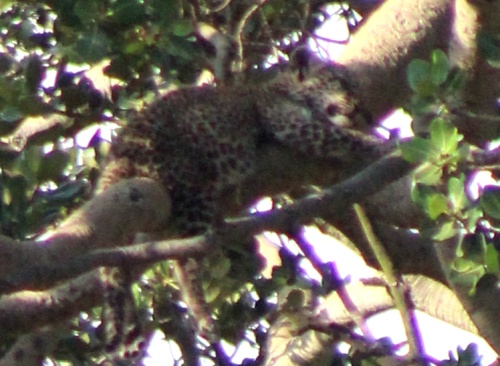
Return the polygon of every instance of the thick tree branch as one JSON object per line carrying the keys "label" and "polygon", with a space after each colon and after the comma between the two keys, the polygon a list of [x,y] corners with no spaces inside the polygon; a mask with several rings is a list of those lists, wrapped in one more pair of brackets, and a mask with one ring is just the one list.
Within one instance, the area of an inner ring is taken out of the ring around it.
{"label": "thick tree branch", "polygon": [[[113,190],[109,189],[92,201],[79,212],[69,218],[45,244],[45,250],[43,259],[27,261],[28,254],[21,255],[24,259],[21,266],[14,266],[15,270],[9,273],[4,273],[2,284],[4,291],[10,292],[21,289],[46,287],[59,281],[73,277],[96,267],[103,266],[143,265],[167,259],[195,256],[207,250],[210,243],[228,243],[235,239],[252,236],[264,230],[287,231],[292,226],[309,222],[316,217],[332,214],[332,207],[336,208],[335,213],[340,215],[354,203],[362,200],[410,172],[413,167],[400,157],[387,157],[375,163],[353,177],[319,193],[302,199],[280,210],[255,214],[249,217],[232,220],[214,233],[182,240],[161,241],[114,249],[92,251],[90,250],[129,244],[131,234],[140,231],[150,231],[162,222],[166,214],[161,210],[159,218],[150,216],[163,198],[168,203],[162,191],[156,191],[148,202],[148,211],[139,211],[135,205],[129,206],[128,201],[132,192],[136,195],[136,187],[130,188],[130,184],[138,182],[152,188],[156,186],[152,181],[133,180],[118,184]],[[108,200],[115,200],[123,194],[121,201],[125,206],[119,215],[125,216],[125,226],[120,221],[115,212],[112,223],[100,221],[111,214]],[[24,251],[28,251],[37,244],[31,243]],[[9,244],[9,249],[17,246]],[[137,195],[143,199],[148,196]],[[135,216],[127,216],[127,212]],[[122,228],[127,231],[113,229]]]}
{"label": "thick tree branch", "polygon": [[[399,178],[412,169],[411,165],[396,157],[390,157],[374,164],[354,177],[319,194],[307,197],[281,210],[259,214],[232,222],[221,230],[203,236],[180,240],[160,241],[113,249],[94,250],[89,252],[86,248],[96,248],[97,243],[105,247],[118,243],[125,237],[118,231],[116,241],[110,236],[114,231],[101,223],[92,223],[92,219],[104,219],[99,215],[90,215],[89,212],[103,213],[95,205],[108,202],[99,196],[81,210],[87,214],[78,212],[64,223],[53,238],[57,238],[56,247],[64,253],[54,253],[40,261],[35,261],[4,275],[3,285],[5,290],[12,291],[17,289],[43,287],[71,277],[100,266],[144,265],[162,260],[197,255],[206,251],[210,243],[228,242],[232,239],[255,234],[265,229],[279,231],[296,224],[309,221],[318,216],[331,211],[331,207],[337,207],[340,215],[342,210],[361,198],[374,193],[391,181]],[[25,322],[26,326],[53,321],[60,315],[69,316],[86,304],[90,306],[95,303],[95,296],[88,296],[88,292],[103,293],[95,288],[99,283],[89,286],[85,285],[77,291],[81,283],[87,283],[89,274],[69,282],[61,287],[41,293],[21,292],[4,297],[0,303],[0,308],[5,307],[2,314],[8,314],[9,324],[17,324],[18,330],[22,328],[17,317],[15,309],[23,309],[19,314],[30,321]],[[121,197],[120,192],[125,191],[129,197],[131,183],[135,189],[136,180],[120,183],[114,192],[111,188],[107,191],[113,198]],[[71,249],[75,235],[80,245],[75,256],[59,241],[65,228],[71,229],[65,236]],[[95,230],[75,230],[76,217],[86,217],[85,225],[79,227],[87,228],[91,227]],[[135,230],[139,229],[138,223],[143,222],[141,217],[135,217]],[[149,221],[141,227],[156,228]],[[149,188],[149,183],[139,179],[139,184],[146,184]],[[28,250],[37,243],[32,243],[24,249]],[[36,315],[37,321],[33,320],[28,314]],[[45,243],[50,248],[50,240]],[[46,258],[56,258],[52,262]],[[95,238],[107,238],[100,241]],[[123,243],[128,245],[128,239]]]}
{"label": "thick tree branch", "polygon": [[249,217],[231,220],[225,225],[224,230],[221,234],[225,240],[236,235],[251,235],[264,230],[287,231],[297,223],[306,224],[316,217],[340,215],[354,203],[362,202],[388,185],[406,175],[412,170],[413,166],[399,157],[390,156],[376,162],[356,175],[317,194],[298,200],[293,204],[282,209],[268,212],[257,213]]}
{"label": "thick tree branch", "polygon": [[34,331],[33,333],[24,335],[18,338],[15,343],[3,357],[0,361],[0,366],[10,366],[14,365],[33,366],[41,365],[46,355],[51,353],[56,348],[61,330],[65,326],[48,326],[48,327]]}
{"label": "thick tree branch", "polygon": [[[62,223],[48,239],[40,242],[31,241],[19,243],[3,236],[0,241],[0,250],[3,254],[0,264],[0,273],[3,279],[1,286],[4,290],[20,288],[14,285],[20,273],[31,268],[35,271],[31,281],[22,283],[26,286],[21,289],[51,287],[54,283],[50,278],[60,265],[92,250],[131,244],[138,232],[153,232],[164,228],[170,213],[170,199],[162,187],[157,183],[149,179],[137,178],[121,181],[88,203]],[[38,273],[35,268],[46,268]],[[9,284],[10,279],[13,283]]]}
{"label": "thick tree branch", "polygon": [[438,48],[447,49],[450,36],[453,17],[453,2],[446,0],[422,0],[414,1],[388,0],[373,12],[354,36],[353,40],[337,61],[346,67],[358,84],[357,91],[363,104],[372,114],[377,121],[393,109],[399,107],[409,98],[412,93],[407,82],[406,73],[407,67],[411,60],[418,58],[428,58],[432,49]]}
{"label": "thick tree branch", "polygon": [[104,295],[109,286],[103,274],[103,269],[92,271],[82,276],[76,278],[61,285],[45,291],[22,291],[3,296],[0,302],[0,326],[6,334],[17,334],[24,333],[44,325],[55,324],[63,320],[76,315],[82,311],[89,310],[93,307],[102,303]]}
{"label": "thick tree branch", "polygon": [[[462,90],[462,107],[478,114],[498,115],[497,102],[499,94],[500,69],[493,67],[488,61],[478,42],[500,33],[500,6],[497,1],[437,0],[422,0],[407,2],[400,0],[388,0],[373,12],[356,33],[353,40],[337,61],[347,68],[357,83],[356,90],[364,107],[378,120],[395,108],[403,106],[409,99],[413,93],[409,87],[406,76],[408,64],[415,58],[428,59],[433,49],[439,48],[447,52],[452,64],[464,71],[467,76],[466,86]],[[460,118],[454,121],[460,132],[464,134],[468,141],[481,146],[492,138],[500,134],[500,122],[492,119]]]}

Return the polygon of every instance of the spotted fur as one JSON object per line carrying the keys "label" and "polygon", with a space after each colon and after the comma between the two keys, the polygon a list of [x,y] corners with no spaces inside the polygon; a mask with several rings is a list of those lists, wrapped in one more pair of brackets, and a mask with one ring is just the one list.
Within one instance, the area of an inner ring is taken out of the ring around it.
{"label": "spotted fur", "polygon": [[[180,237],[201,233],[211,226],[222,213],[218,211],[218,203],[228,189],[236,187],[255,173],[259,146],[271,143],[286,146],[308,155],[324,158],[341,159],[371,150],[374,155],[380,155],[381,145],[379,141],[364,134],[371,121],[357,106],[357,102],[350,89],[347,77],[341,69],[332,65],[323,65],[307,70],[307,74],[298,76],[296,72],[284,72],[271,81],[261,84],[218,88],[209,86],[176,90],[159,99],[143,111],[133,116],[112,147],[112,160],[104,170],[100,183],[101,189],[125,177],[142,176],[149,177],[159,181],[168,189],[172,200],[172,221]],[[179,270],[179,279],[193,282],[197,275],[191,259],[187,264],[189,270]],[[185,283],[181,283],[185,296],[194,298],[202,296],[200,286],[196,289]],[[205,312],[205,318],[209,318],[200,302],[186,300],[196,317],[200,312]]]}

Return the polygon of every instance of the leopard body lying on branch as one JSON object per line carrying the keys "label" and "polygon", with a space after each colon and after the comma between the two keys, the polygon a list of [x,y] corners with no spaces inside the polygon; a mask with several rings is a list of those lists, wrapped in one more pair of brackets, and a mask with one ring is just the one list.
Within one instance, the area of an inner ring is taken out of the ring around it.
{"label": "leopard body lying on branch", "polygon": [[[375,160],[386,153],[385,144],[365,132],[372,125],[368,114],[359,108],[347,75],[340,67],[330,64],[316,63],[304,70],[289,69],[267,83],[218,87],[207,86],[181,89],[171,92],[131,118],[112,146],[111,158],[100,179],[99,190],[104,190],[111,184],[128,177],[148,177],[161,182],[170,194],[172,202],[172,216],[167,226],[172,227],[176,236],[184,237],[202,233],[217,223],[226,213],[224,207],[231,191],[236,198],[239,190],[253,177],[258,181],[263,167],[272,167],[265,159],[274,159],[281,150],[290,156],[292,169],[309,171],[294,159],[302,156],[313,161],[325,159],[331,162],[354,162],[369,155]],[[178,264],[177,273],[183,297],[198,324],[198,328],[206,334],[214,332],[214,323],[204,301],[198,277],[198,266],[196,260],[190,259]],[[289,181],[270,171],[270,178],[279,181],[279,189],[286,190]],[[313,174],[304,178],[314,184]],[[261,153],[266,148],[271,153]],[[255,195],[268,193],[258,191]]]}

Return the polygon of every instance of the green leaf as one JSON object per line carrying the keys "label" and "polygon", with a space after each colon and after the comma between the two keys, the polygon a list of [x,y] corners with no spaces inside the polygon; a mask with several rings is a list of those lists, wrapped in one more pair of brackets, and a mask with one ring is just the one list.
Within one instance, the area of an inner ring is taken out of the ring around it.
{"label": "green leaf", "polygon": [[27,41],[34,35],[35,31],[35,27],[36,27],[34,23],[31,19],[26,19],[21,22],[19,35],[20,37],[23,41]]}
{"label": "green leaf", "polygon": [[206,302],[210,304],[214,302],[215,302],[221,293],[221,287],[219,286],[206,286],[208,287],[204,287],[204,293]]}
{"label": "green leaf", "polygon": [[[133,74],[130,63],[129,64],[128,60],[124,57],[119,56],[112,59],[108,67],[107,66],[104,70],[105,75],[123,80],[127,80],[131,78]],[[126,54],[128,51],[128,44],[124,50]],[[144,43],[140,42],[141,47],[144,47]]]}
{"label": "green leaf", "polygon": [[25,74],[26,86],[27,90],[31,93],[35,93],[37,90],[42,79],[44,75],[44,68],[41,60],[38,55],[32,55],[23,61],[25,61],[24,76]]}
{"label": "green leaf", "polygon": [[133,283],[130,287],[131,292],[132,296],[135,306],[139,306],[143,305],[142,303],[144,300],[144,298],[141,287],[140,286],[138,283]]}
{"label": "green leaf", "polygon": [[44,197],[47,201],[53,204],[66,204],[70,201],[72,201],[83,195],[88,187],[86,182],[82,180],[76,180],[61,185],[60,187],[53,191],[48,192]]}
{"label": "green leaf", "polygon": [[171,55],[190,62],[196,58],[196,51],[194,50],[192,42],[190,42],[184,37],[173,36],[170,37],[166,47],[169,54]]}
{"label": "green leaf", "polygon": [[461,257],[457,258],[453,261],[452,266],[453,270],[459,273],[465,273],[477,267],[477,263],[465,258]]}
{"label": "green leaf", "polygon": [[450,220],[440,225],[436,228],[435,227],[434,233],[432,236],[433,240],[438,241],[443,241],[448,239],[452,237],[456,234],[455,224],[454,221]]}
{"label": "green leaf", "polygon": [[54,150],[43,157],[40,164],[39,168],[37,172],[37,178],[39,182],[42,182],[50,180],[57,180],[62,174],[64,170],[67,166],[70,160],[70,155],[66,152],[59,150]]}
{"label": "green leaf", "polygon": [[465,350],[462,350],[461,347],[458,347],[458,352],[459,358],[458,365],[463,366],[471,365],[472,366],[480,365],[482,360],[482,356],[480,355],[478,351],[478,347],[476,343],[470,343]]}
{"label": "green leaf", "polygon": [[466,228],[468,231],[472,231],[476,228],[478,220],[482,217],[483,217],[483,210],[478,206],[474,206],[466,211],[464,214],[464,218],[467,220],[466,224]]}
{"label": "green leaf", "polygon": [[448,155],[453,153],[457,150],[458,142],[462,136],[459,136],[458,131],[452,124],[446,121],[441,118],[436,118],[431,122],[430,129],[430,134],[432,145],[438,149],[442,154]]}
{"label": "green leaf", "polygon": [[130,42],[125,45],[124,49],[124,53],[127,54],[139,54],[143,53],[146,49],[147,45],[143,40],[139,40],[135,42]]}
{"label": "green leaf", "polygon": [[483,234],[479,233],[480,234],[470,234],[464,235],[460,244],[460,247],[463,257],[476,263],[480,264],[484,264],[484,256],[486,252],[486,242],[485,238]]}
{"label": "green leaf", "polygon": [[468,199],[465,192],[464,183],[464,176],[462,176],[461,179],[454,177],[450,178],[448,182],[448,197],[452,205],[455,212],[457,212],[465,208],[469,204]]}
{"label": "green leaf", "polygon": [[211,276],[215,279],[222,279],[228,274],[231,267],[231,262],[228,258],[224,257],[220,257],[220,258],[216,263],[211,266],[211,272],[210,270]]}
{"label": "green leaf", "polygon": [[107,56],[110,49],[111,43],[105,34],[99,31],[93,31],[82,35],[68,53],[74,63],[95,63],[100,61]]}
{"label": "green leaf", "polygon": [[276,9],[280,7],[280,5],[278,4],[274,4],[277,2],[270,2],[272,3],[267,2],[262,8],[262,11],[266,18],[271,17],[278,11]]}
{"label": "green leaf", "polygon": [[461,90],[466,80],[466,74],[464,71],[460,70],[457,68],[451,70],[444,86],[445,92],[445,93],[450,94]]}
{"label": "green leaf", "polygon": [[500,60],[488,60],[489,65],[493,67],[493,68],[500,69]]}
{"label": "green leaf", "polygon": [[430,219],[434,220],[438,218],[442,214],[446,213],[448,210],[448,200],[443,194],[439,193],[435,193],[427,197],[425,210]]}
{"label": "green leaf", "polygon": [[15,1],[5,0],[0,0],[0,11],[3,11],[10,7]]}
{"label": "green leaf", "polygon": [[431,66],[429,62],[419,59],[415,59],[409,64],[408,69],[408,81],[411,89],[418,94],[425,96],[430,96],[434,95],[437,91],[437,87],[433,84],[432,80],[431,71]]}
{"label": "green leaf", "polygon": [[450,68],[446,54],[441,50],[433,50],[431,57],[431,79],[434,85],[439,86],[443,84],[447,79]]}
{"label": "green leaf", "polygon": [[18,121],[24,117],[24,115],[22,111],[16,106],[8,106],[0,111],[0,120],[4,121],[9,123]]}
{"label": "green leaf", "polygon": [[282,307],[285,311],[285,309],[289,311],[296,311],[304,307],[305,306],[306,298],[304,291],[300,289],[294,289],[289,292],[289,293],[286,298],[286,300],[284,304],[282,304]]}
{"label": "green leaf", "polygon": [[498,35],[488,34],[484,32],[480,32],[477,38],[477,42],[479,49],[484,56],[490,61],[500,61],[500,38]]}
{"label": "green leaf", "polygon": [[411,195],[412,201],[418,204],[423,206],[425,203],[428,196],[434,193],[434,190],[430,187],[426,185],[418,183],[414,184],[411,190]]}
{"label": "green leaf", "polygon": [[405,160],[411,163],[421,162],[427,160],[430,154],[430,141],[419,137],[416,137],[408,141],[403,142],[399,144],[403,157]]}
{"label": "green leaf", "polygon": [[495,274],[499,272],[499,256],[498,252],[494,246],[493,244],[488,244],[486,248],[485,257],[485,263],[487,271],[487,273],[490,273]]}
{"label": "green leaf", "polygon": [[154,0],[150,0],[149,4],[152,8],[153,14],[162,14],[157,21],[166,27],[170,27],[171,24],[177,20],[182,12],[182,3],[176,1]]}
{"label": "green leaf", "polygon": [[180,37],[184,37],[187,36],[193,32],[193,25],[191,20],[186,19],[182,19],[177,21],[173,24],[172,31],[172,33],[176,36]]}
{"label": "green leaf", "polygon": [[409,106],[412,114],[420,116],[423,116],[427,114],[435,114],[436,108],[436,101],[434,98],[427,96],[423,96],[419,94],[412,94]]}
{"label": "green leaf", "polygon": [[44,102],[42,98],[35,94],[30,94],[26,95],[23,95],[19,98],[18,103],[19,108],[27,115],[32,115],[32,116],[44,114],[50,112],[50,106]]}
{"label": "green leaf", "polygon": [[500,187],[496,186],[488,185],[484,189],[482,194],[480,198],[480,205],[488,216],[492,217],[496,219],[500,219]]}
{"label": "green leaf", "polygon": [[14,171],[18,172],[23,175],[30,184],[36,184],[36,173],[39,168],[43,154],[42,149],[38,146],[32,146],[24,150],[17,160],[14,166]]}
{"label": "green leaf", "polygon": [[98,0],[77,0],[74,4],[73,9],[74,15],[77,16],[82,23],[85,24],[96,22],[100,13],[99,5],[100,1]]}
{"label": "green leaf", "polygon": [[60,100],[64,105],[67,111],[71,111],[86,104],[88,99],[83,89],[77,85],[72,85],[72,86],[61,88],[61,95]]}
{"label": "green leaf", "polygon": [[467,259],[461,258],[457,258],[453,261],[452,266],[453,271],[450,278],[453,283],[459,286],[462,286],[470,289],[469,294],[473,295],[475,291],[475,287],[480,278],[485,274],[485,270],[484,265],[478,264],[474,262]]}
{"label": "green leaf", "polygon": [[435,185],[440,183],[443,173],[443,168],[434,164],[425,164],[415,171],[415,179],[420,183],[427,185]]}
{"label": "green leaf", "polygon": [[123,25],[127,25],[136,24],[141,22],[146,19],[145,7],[137,0],[118,0],[113,4],[112,9],[113,14],[112,18],[115,23]]}
{"label": "green leaf", "polygon": [[464,161],[468,159],[470,155],[470,145],[466,143],[463,143],[458,149],[455,153],[457,162],[462,161]]}
{"label": "green leaf", "polygon": [[26,199],[27,194],[28,184],[25,178],[21,175],[17,175],[7,180],[4,182],[3,193],[3,200],[5,204],[10,205],[16,205],[23,204]]}

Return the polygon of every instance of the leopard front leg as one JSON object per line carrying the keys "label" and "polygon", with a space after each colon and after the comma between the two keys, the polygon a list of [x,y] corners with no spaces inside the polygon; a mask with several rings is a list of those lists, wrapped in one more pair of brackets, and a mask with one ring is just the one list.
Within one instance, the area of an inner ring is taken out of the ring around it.
{"label": "leopard front leg", "polygon": [[259,115],[262,128],[270,138],[286,146],[291,147],[303,153],[320,158],[331,158],[343,161],[356,161],[360,159],[364,160],[368,158],[373,161],[387,154],[393,147],[378,138],[356,129],[336,124],[337,119],[352,118],[343,109],[343,105],[328,104],[322,109],[312,106],[306,97],[299,99],[295,95],[295,100],[289,100],[285,97],[278,98],[271,104],[267,103],[259,106]]}
{"label": "leopard front leg", "polygon": [[[191,182],[184,181],[184,183],[177,185],[171,191],[173,202],[173,224],[176,232],[182,233],[182,237],[202,234],[208,231],[215,222],[216,203],[214,190],[208,184],[203,188],[199,186],[197,181]],[[218,343],[218,330],[210,308],[206,301],[202,285],[202,276],[201,259],[193,258],[186,258],[181,260],[174,260],[173,265],[174,275],[179,286],[180,294],[195,322],[196,330],[211,343]]]}

